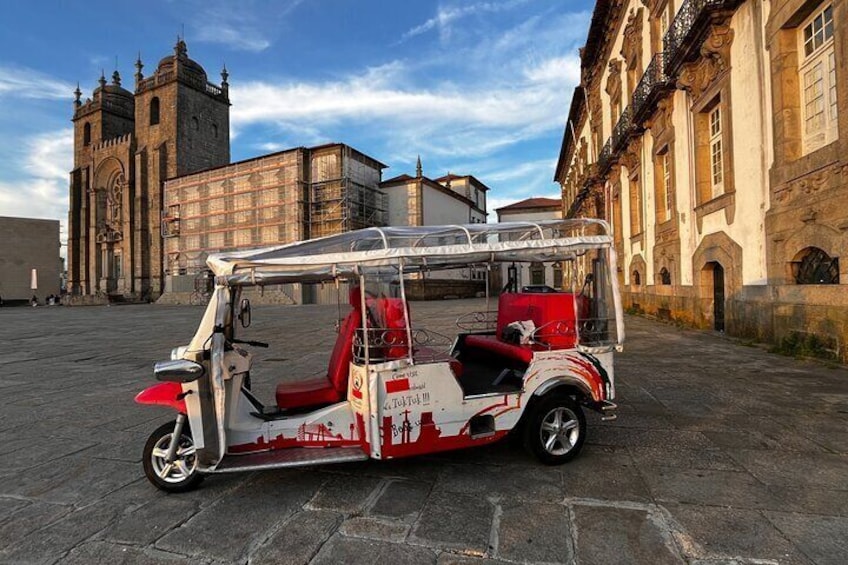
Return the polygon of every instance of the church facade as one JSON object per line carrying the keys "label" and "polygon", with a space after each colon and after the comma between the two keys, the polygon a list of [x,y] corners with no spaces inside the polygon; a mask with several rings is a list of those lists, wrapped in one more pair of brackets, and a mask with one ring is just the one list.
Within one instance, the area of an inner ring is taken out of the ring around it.
{"label": "church facade", "polygon": [[68,292],[73,296],[122,297],[137,300],[153,300],[163,293],[165,256],[161,237],[165,180],[229,163],[229,100],[226,68],[221,72],[221,85],[210,82],[203,67],[188,57],[185,41],[178,40],[173,54],[162,59],[150,76],[144,77],[142,61],[137,60],[133,93],[123,87],[119,73],[115,71],[109,84],[102,75],[90,99],[83,101],[78,87],[74,104],[74,168],[70,174],[70,192],[68,234]]}

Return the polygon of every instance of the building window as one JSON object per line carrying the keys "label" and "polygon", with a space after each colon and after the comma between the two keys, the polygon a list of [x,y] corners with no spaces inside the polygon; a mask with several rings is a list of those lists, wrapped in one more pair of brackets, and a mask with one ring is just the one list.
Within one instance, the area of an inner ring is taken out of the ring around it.
{"label": "building window", "polygon": [[199,130],[199,121],[197,117],[193,117],[191,118],[192,128],[195,132]]}
{"label": "building window", "polygon": [[723,156],[722,137],[721,114],[721,107],[718,105],[709,112],[709,137],[710,159],[710,182],[713,198],[720,196],[723,192]]}
{"label": "building window", "polygon": [[801,78],[801,101],[803,124],[803,153],[806,154],[832,142],[838,137],[837,118],[836,75],[833,10],[832,6],[828,5],[810,16],[801,26],[799,40],[801,44],[799,74]]}
{"label": "building window", "polygon": [[83,137],[83,146],[89,146],[91,142],[91,125],[88,121],[84,124]]}
{"label": "building window", "polygon": [[216,124],[212,124],[212,127],[213,137],[216,138],[218,137],[218,127]]}
{"label": "building window", "polygon": [[639,176],[634,176],[629,179],[630,197],[630,218],[631,226],[630,233],[631,237],[642,233],[643,229],[642,214],[642,193],[641,184]]}
{"label": "building window", "polygon": [[149,122],[151,126],[156,125],[160,123],[160,102],[158,96],[151,99],[149,110],[150,118]]}
{"label": "building window", "polygon": [[695,166],[697,193],[697,204],[700,205],[727,194],[734,192],[733,183],[732,156],[730,152],[732,141],[731,117],[728,112],[725,95],[729,94],[723,91],[697,109],[694,114],[695,138]]}
{"label": "building window", "polygon": [[667,268],[663,267],[660,271],[659,275],[660,281],[662,285],[671,285],[671,274]]}
{"label": "building window", "polygon": [[831,258],[827,253],[820,249],[815,247],[808,247],[801,252],[792,263],[792,270],[794,279],[797,284],[839,284],[839,269],[838,258]]}
{"label": "building window", "polygon": [[655,160],[656,205],[658,222],[661,223],[670,220],[672,216],[672,207],[673,191],[670,152],[668,147],[664,147],[658,154]]}
{"label": "building window", "polygon": [[640,274],[638,270],[634,270],[632,274],[633,281],[633,285],[636,286],[640,286],[641,284],[641,278]]}
{"label": "building window", "polygon": [[543,264],[539,263],[532,263],[530,266],[530,281],[531,285],[545,285],[545,277],[544,268]]}

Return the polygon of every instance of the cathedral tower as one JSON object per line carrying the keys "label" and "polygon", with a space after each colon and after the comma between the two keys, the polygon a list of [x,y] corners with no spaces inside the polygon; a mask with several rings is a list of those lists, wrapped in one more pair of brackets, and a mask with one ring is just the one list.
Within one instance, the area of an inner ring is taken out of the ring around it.
{"label": "cathedral tower", "polygon": [[134,278],[140,281],[142,292],[156,299],[163,290],[163,277],[164,259],[162,250],[161,223],[164,202],[162,188],[166,179],[229,163],[229,107],[227,75],[224,70],[221,87],[208,82],[205,70],[188,56],[185,42],[180,38],[174,48],[174,54],[163,58],[152,75],[146,78],[142,74],[143,65],[140,60],[136,62],[135,87],[135,132],[137,148],[135,166],[138,173],[135,209],[137,221],[137,252],[141,260],[134,263]]}
{"label": "cathedral tower", "polygon": [[161,227],[163,211],[163,186],[166,179],[214,167],[229,164],[229,106],[227,72],[224,68],[221,86],[208,82],[204,68],[188,57],[185,41],[178,39],[173,55],[163,58],[149,78],[143,75],[141,58],[136,62],[135,93],[122,88],[120,76],[116,70],[109,85],[102,74],[90,100],[82,101],[79,87],[75,90],[74,111],[74,167],[70,180],[68,263],[69,292],[73,295],[96,295],[137,300],[154,300],[163,292],[163,261]]}
{"label": "cathedral tower", "polygon": [[82,103],[79,86],[75,92],[73,123],[74,127],[74,169],[71,174],[69,224],[68,263],[70,291],[77,294],[111,293],[127,291],[131,285],[123,270],[124,261],[129,259],[130,243],[124,239],[125,232],[129,236],[131,187],[133,179],[132,156],[132,135],[134,124],[134,99],[132,94],[121,86],[121,78],[116,69],[109,85],[102,73],[91,98]]}

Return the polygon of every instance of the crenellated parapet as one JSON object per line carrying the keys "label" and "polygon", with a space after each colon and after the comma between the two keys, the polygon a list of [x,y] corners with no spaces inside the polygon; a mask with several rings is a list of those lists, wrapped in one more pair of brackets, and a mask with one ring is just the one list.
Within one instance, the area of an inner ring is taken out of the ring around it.
{"label": "crenellated parapet", "polygon": [[124,145],[131,145],[133,138],[132,132],[127,134],[123,135],[106,140],[92,145],[92,149],[95,151],[106,149],[112,147]]}

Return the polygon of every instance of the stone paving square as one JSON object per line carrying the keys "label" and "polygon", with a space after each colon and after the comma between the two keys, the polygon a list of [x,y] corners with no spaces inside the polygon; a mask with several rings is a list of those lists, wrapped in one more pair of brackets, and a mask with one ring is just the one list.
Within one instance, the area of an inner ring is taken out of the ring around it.
{"label": "stone paving square", "polygon": [[[848,557],[848,371],[841,367],[787,358],[716,335],[628,316],[626,349],[616,359],[619,419],[605,423],[587,411],[589,427],[585,449],[575,461],[560,467],[544,467],[510,440],[482,448],[400,460],[206,477],[198,490],[174,496],[159,492],[144,479],[140,458],[146,436],[173,416],[166,410],[135,405],[134,394],[154,383],[151,365],[190,338],[203,311],[198,307],[151,306],[0,308],[0,563],[265,564],[275,563],[454,564],[550,563],[845,564]],[[321,328],[331,328],[339,313],[334,306],[255,306],[252,334],[269,338],[271,347],[258,353],[253,389],[263,398],[272,398],[275,382],[321,367],[329,356]],[[412,303],[413,319],[423,327],[448,333],[459,314],[485,308],[482,300]],[[290,329],[300,325],[310,330],[303,337]]]}

